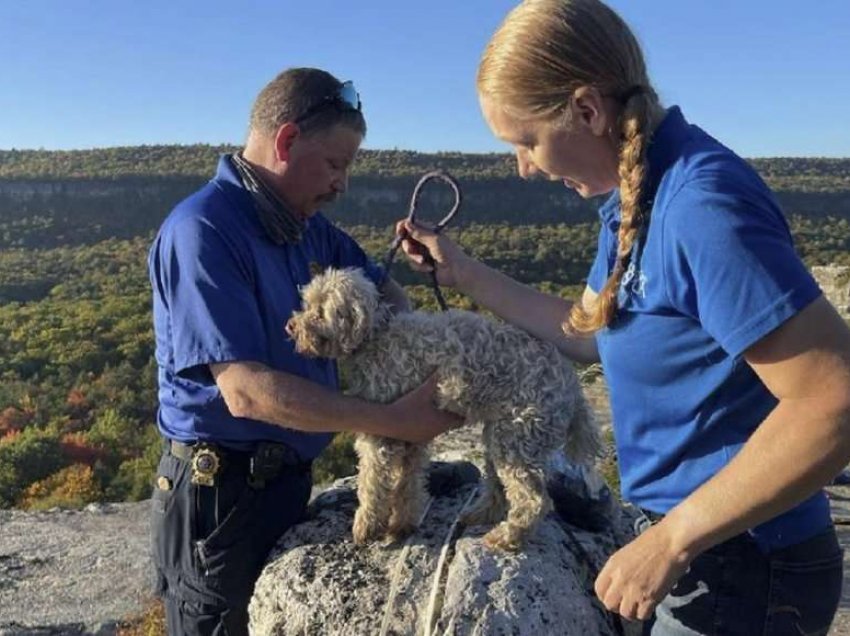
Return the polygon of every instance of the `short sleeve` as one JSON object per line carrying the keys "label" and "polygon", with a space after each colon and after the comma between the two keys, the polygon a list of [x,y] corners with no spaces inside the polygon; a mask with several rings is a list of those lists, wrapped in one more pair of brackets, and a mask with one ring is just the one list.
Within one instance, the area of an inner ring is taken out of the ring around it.
{"label": "short sleeve", "polygon": [[697,319],[708,333],[732,356],[737,356],[816,299],[822,293],[795,251],[789,229],[779,209],[768,194],[717,192],[713,184],[703,188],[696,182],[680,190],[666,208],[663,219],[663,241],[665,246],[664,275],[668,298],[678,310]]}
{"label": "short sleeve", "polygon": [[196,218],[186,218],[167,225],[155,243],[154,283],[164,305],[168,310],[173,350],[175,372],[180,373],[198,365],[243,360],[266,362],[268,349],[257,303],[249,259],[242,255],[234,242],[228,239],[207,221]]}

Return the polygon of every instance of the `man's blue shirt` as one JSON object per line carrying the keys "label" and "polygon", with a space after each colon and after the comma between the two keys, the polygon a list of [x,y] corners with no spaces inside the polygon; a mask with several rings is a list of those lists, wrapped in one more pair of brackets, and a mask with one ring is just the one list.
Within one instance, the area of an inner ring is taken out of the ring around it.
{"label": "man's blue shirt", "polygon": [[255,211],[252,195],[244,188],[227,155],[219,160],[216,176],[201,189],[177,205],[161,227],[149,254],[159,387],[158,427],[165,438],[186,442],[205,440],[236,448],[248,448],[259,441],[287,442],[305,459],[313,459],[328,443],[332,435],[305,433],[230,415],[207,365],[231,361],[254,362],[313,381],[330,388],[339,388],[336,364],[328,359],[306,358],[295,353],[292,341],[285,335],[284,324],[300,306],[299,287],[308,283],[316,267],[362,267],[377,284],[381,272],[351,238],[319,214],[309,219],[300,243],[277,245],[268,238]]}
{"label": "man's blue shirt", "polygon": [[[651,213],[648,228],[634,250],[619,290],[619,312],[614,323],[597,333],[597,343],[609,386],[624,498],[652,511],[665,513],[724,467],[778,402],[742,357],[743,352],[820,296],[820,289],[795,253],[787,223],[767,186],[747,163],[697,127],[687,124],[678,108],[671,108],[655,133],[648,152]],[[750,531],[765,550],[795,543],[826,527],[831,520],[825,495],[817,494],[792,510]],[[599,209],[602,221],[598,253],[588,278],[589,287],[599,293],[614,266],[620,217],[617,192]],[[804,420],[789,425],[808,426]]]}

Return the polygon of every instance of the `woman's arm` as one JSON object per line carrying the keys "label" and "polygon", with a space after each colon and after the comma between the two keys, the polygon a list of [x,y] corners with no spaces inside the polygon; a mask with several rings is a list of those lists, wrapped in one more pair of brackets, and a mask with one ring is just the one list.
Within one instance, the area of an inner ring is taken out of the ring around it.
{"label": "woman's arm", "polygon": [[611,557],[596,581],[596,592],[607,607],[629,618],[647,618],[695,556],[712,546],[781,514],[821,489],[850,462],[850,331],[831,305],[821,297],[744,352],[747,361],[779,402],[732,461],[722,470],[668,513],[663,520]]}
{"label": "woman's arm", "polygon": [[[568,357],[578,362],[586,363],[597,362],[599,357],[594,336],[566,336],[561,327],[568,315],[572,302],[541,292],[524,285],[470,257],[448,238],[407,222],[398,224],[397,229],[406,237],[401,246],[411,261],[411,267],[419,271],[428,272],[433,268],[424,257],[426,248],[435,262],[438,281],[442,284],[455,287],[504,320],[527,331],[538,338],[551,342]],[[582,300],[586,305],[595,302],[595,294],[588,288],[585,292]]]}

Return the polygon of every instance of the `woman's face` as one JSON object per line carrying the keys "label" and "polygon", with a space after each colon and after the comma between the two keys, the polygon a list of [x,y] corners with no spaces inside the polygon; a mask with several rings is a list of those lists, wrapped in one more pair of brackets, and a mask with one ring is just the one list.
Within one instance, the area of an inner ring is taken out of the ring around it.
{"label": "woman's face", "polygon": [[581,97],[570,99],[571,121],[569,127],[557,126],[551,121],[518,119],[510,115],[490,98],[482,95],[480,102],[484,117],[495,136],[513,145],[517,160],[518,174],[524,179],[536,173],[542,173],[551,180],[559,180],[585,198],[607,193],[618,187],[618,157],[615,143],[610,134],[614,113],[609,112],[604,99],[592,100],[583,103]]}

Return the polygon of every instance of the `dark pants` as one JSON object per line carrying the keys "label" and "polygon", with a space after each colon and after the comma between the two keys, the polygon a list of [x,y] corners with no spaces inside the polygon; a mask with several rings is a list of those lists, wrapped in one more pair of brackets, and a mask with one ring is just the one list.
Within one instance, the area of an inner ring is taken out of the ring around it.
{"label": "dark pants", "polygon": [[[814,636],[827,634],[840,601],[843,576],[843,552],[838,543],[834,528],[830,527],[828,531],[795,545],[764,554],[748,534],[742,534],[714,547],[697,557],[670,593],[656,609],[654,621],[645,623],[644,634],[655,636],[715,635],[768,636],[801,635]],[[641,517],[639,530],[648,527],[649,520]]]}
{"label": "dark pants", "polygon": [[309,465],[285,466],[275,478],[266,482],[262,489],[248,485],[248,454],[229,460],[216,486],[193,485],[189,463],[165,451],[158,468],[159,483],[169,488],[155,487],[152,499],[152,548],[156,575],[155,592],[164,599],[168,631],[171,636],[223,636],[248,635],[247,609],[255,584],[269,552],[283,532],[303,517],[311,488]]}

